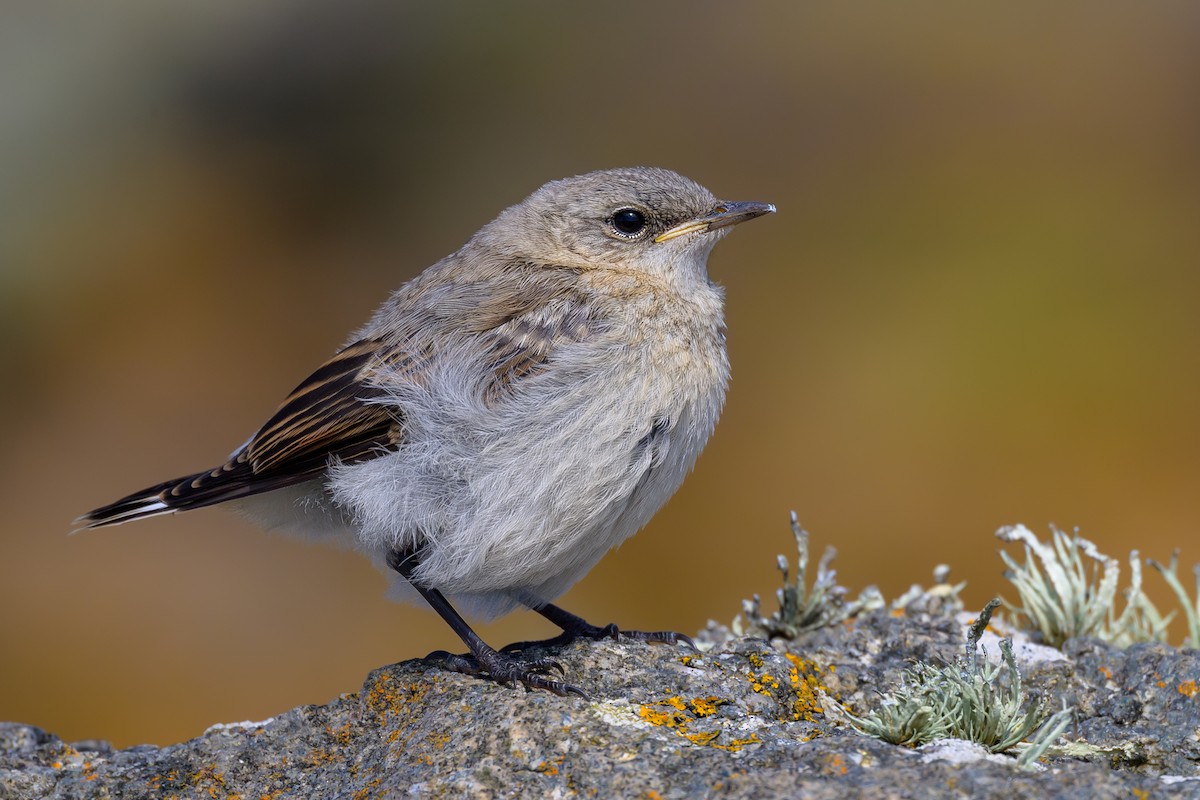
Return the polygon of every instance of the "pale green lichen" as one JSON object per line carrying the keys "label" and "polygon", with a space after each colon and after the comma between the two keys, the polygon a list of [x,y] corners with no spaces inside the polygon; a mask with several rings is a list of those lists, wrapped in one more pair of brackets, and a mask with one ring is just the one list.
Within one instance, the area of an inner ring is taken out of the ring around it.
{"label": "pale green lichen", "polygon": [[790,515],[791,526],[796,542],[798,556],[795,580],[791,581],[789,562],[783,555],[777,556],[777,568],[782,572],[784,585],[776,594],[780,609],[767,618],[761,614],[761,598],[756,593],[751,600],[743,601],[744,625],[741,618],[735,618],[732,627],[736,634],[746,633],[753,636],[792,639],[803,633],[836,624],[864,611],[882,607],[884,602],[881,594],[875,586],[866,587],[856,600],[846,601],[847,590],[836,583],[836,572],[829,567],[836,554],[834,547],[827,547],[817,566],[816,577],[810,588],[807,584],[809,560],[809,534],[799,525],[795,512]]}
{"label": "pale green lichen", "polygon": [[1070,722],[1072,711],[1066,708],[1049,715],[1036,695],[1026,696],[1009,638],[1000,642],[1002,664],[992,664],[978,642],[1000,600],[996,599],[987,605],[969,630],[964,654],[952,664],[935,665],[920,661],[904,672],[899,690],[884,695],[880,707],[862,716],[854,715],[839,705],[838,709],[856,731],[896,744],[915,747],[938,739],[957,738],[978,743],[992,752],[1005,752],[1028,740],[1018,760],[1019,766],[1028,767],[1038,760],[1059,737]]}
{"label": "pale green lichen", "polygon": [[1026,559],[1022,565],[1003,550],[1000,554],[1007,567],[1005,577],[1017,588],[1021,605],[1004,602],[1016,615],[1018,622],[1039,632],[1045,643],[1056,647],[1072,637],[1091,636],[1121,647],[1138,642],[1163,641],[1172,615],[1162,616],[1142,591],[1142,572],[1137,550],[1130,555],[1131,585],[1124,591],[1125,605],[1120,614],[1116,613],[1120,562],[1101,553],[1093,543],[1075,533],[1071,536],[1052,526],[1052,543],[1043,543],[1023,525],[1003,527],[995,535],[1005,541],[1023,543]]}
{"label": "pale green lichen", "polygon": [[1187,633],[1182,646],[1188,648],[1200,648],[1200,564],[1193,565],[1193,572],[1196,584],[1196,596],[1194,600],[1188,596],[1187,592],[1179,578],[1177,572],[1179,551],[1175,550],[1172,554],[1169,565],[1165,566],[1151,558],[1147,562],[1159,572],[1177,597],[1184,612],[1187,625]]}

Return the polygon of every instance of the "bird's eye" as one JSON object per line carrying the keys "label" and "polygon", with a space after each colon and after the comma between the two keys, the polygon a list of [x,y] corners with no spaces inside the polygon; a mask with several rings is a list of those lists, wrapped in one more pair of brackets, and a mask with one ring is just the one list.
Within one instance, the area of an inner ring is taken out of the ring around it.
{"label": "bird's eye", "polygon": [[646,229],[646,219],[642,212],[633,208],[623,208],[614,212],[611,218],[611,223],[614,229],[623,236],[632,237],[639,235]]}

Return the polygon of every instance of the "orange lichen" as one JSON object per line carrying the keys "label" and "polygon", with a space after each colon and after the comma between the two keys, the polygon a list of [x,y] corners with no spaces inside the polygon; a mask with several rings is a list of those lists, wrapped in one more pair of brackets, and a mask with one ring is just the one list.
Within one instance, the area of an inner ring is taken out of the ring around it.
{"label": "orange lichen", "polygon": [[548,776],[554,776],[559,774],[560,768],[565,759],[565,756],[561,756],[549,761],[542,761],[534,770]]}
{"label": "orange lichen", "polygon": [[212,800],[218,800],[218,798],[228,798],[225,786],[224,773],[217,773],[214,766],[206,766],[188,776],[188,783],[199,789],[203,789]]}
{"label": "orange lichen", "polygon": [[326,733],[340,745],[345,746],[349,745],[353,737],[351,724],[348,722],[335,730],[327,725],[325,729]]}
{"label": "orange lichen", "polygon": [[369,800],[371,790],[376,789],[382,782],[382,777],[377,777],[368,783],[368,784],[354,793],[353,800]]}
{"label": "orange lichen", "polygon": [[1200,691],[1195,680],[1189,680],[1182,683],[1177,687],[1177,691],[1181,694],[1189,698],[1193,697]]}
{"label": "orange lichen", "polygon": [[825,770],[826,774],[846,775],[848,771],[846,763],[842,756],[837,754],[831,754],[825,758]]}
{"label": "orange lichen", "polygon": [[307,753],[303,758],[303,763],[310,768],[316,768],[330,763],[344,761],[345,759],[342,754],[321,748],[315,748]]}
{"label": "orange lichen", "polygon": [[405,724],[421,707],[432,685],[426,682],[416,682],[398,683],[391,674],[381,673],[366,691],[363,701],[368,711],[374,715],[376,724],[382,728],[390,728],[386,735],[386,743],[400,746],[390,754],[397,758],[414,734]]}
{"label": "orange lichen", "polygon": [[1104,679],[1111,681],[1113,678],[1113,673],[1111,669],[1103,665],[1099,667],[1100,673],[1106,678]]}
{"label": "orange lichen", "polygon": [[380,718],[380,722],[385,722],[388,715],[399,715],[405,712],[407,708],[420,703],[431,688],[429,684],[414,682],[398,686],[390,674],[383,673],[374,683],[367,692],[366,705]]}

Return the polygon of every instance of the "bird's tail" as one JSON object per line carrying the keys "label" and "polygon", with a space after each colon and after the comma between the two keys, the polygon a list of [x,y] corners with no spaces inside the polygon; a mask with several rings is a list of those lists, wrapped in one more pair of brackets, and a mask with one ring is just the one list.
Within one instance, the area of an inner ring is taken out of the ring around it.
{"label": "bird's tail", "polygon": [[171,490],[178,485],[190,482],[196,476],[187,476],[153,486],[131,494],[107,505],[94,509],[73,521],[74,532],[87,529],[116,525],[131,521],[185,510],[170,503]]}
{"label": "bird's tail", "polygon": [[302,469],[279,471],[261,475],[254,472],[243,447],[236,451],[224,465],[213,469],[176,478],[133,493],[114,502],[91,511],[74,521],[74,531],[116,525],[139,519],[196,509],[269,491],[312,479],[318,466],[323,467],[324,461],[305,462]]}
{"label": "bird's tail", "polygon": [[265,479],[257,478],[239,450],[225,465],[208,471],[191,474],[161,483],[133,493],[114,502],[96,509],[76,519],[74,523],[76,531],[120,524],[138,519],[200,508],[266,491],[296,482],[305,476],[286,475]]}

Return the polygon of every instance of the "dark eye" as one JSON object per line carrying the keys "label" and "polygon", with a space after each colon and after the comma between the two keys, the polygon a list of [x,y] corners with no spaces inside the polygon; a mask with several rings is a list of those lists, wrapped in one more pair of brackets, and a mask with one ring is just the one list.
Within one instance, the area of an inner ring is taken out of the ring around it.
{"label": "dark eye", "polygon": [[612,224],[616,231],[625,236],[635,236],[643,232],[646,227],[646,219],[642,212],[632,208],[622,208],[613,213],[611,220]]}

